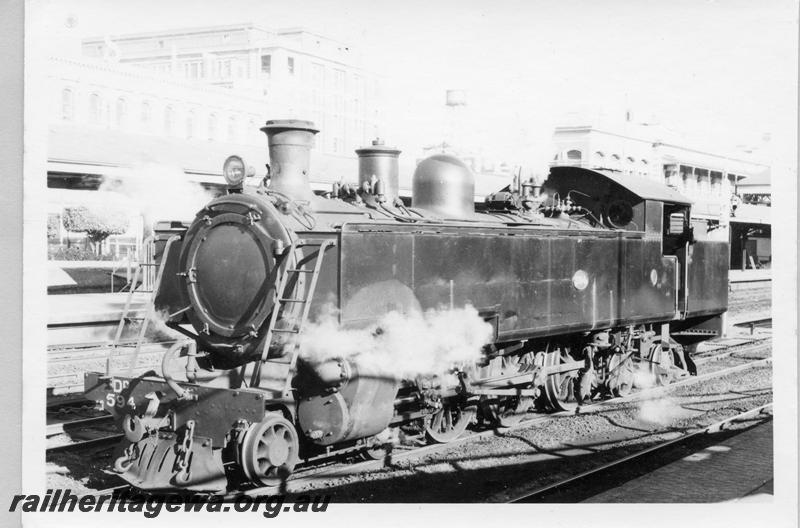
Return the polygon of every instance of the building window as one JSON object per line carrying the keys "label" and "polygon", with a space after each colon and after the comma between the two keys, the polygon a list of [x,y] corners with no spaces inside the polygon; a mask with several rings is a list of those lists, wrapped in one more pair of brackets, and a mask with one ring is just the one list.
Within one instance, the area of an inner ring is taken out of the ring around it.
{"label": "building window", "polygon": [[231,116],[228,121],[227,138],[228,142],[233,143],[237,142],[237,121],[235,116]]}
{"label": "building window", "polygon": [[168,136],[172,135],[174,126],[174,112],[173,107],[168,105],[165,109],[164,116],[164,134]]}
{"label": "building window", "polygon": [[675,188],[679,188],[678,179],[678,168],[674,165],[665,165],[664,168],[665,185]]}
{"label": "building window", "polygon": [[711,172],[711,195],[718,198],[722,196],[722,182],[723,176],[721,172]]}
{"label": "building window", "polygon": [[230,59],[221,59],[216,62],[216,73],[217,77],[222,78],[228,78],[232,77],[233,71],[233,61]]}
{"label": "building window", "polygon": [[216,138],[217,122],[217,118],[216,114],[212,113],[208,119],[208,139],[213,142]]}
{"label": "building window", "polygon": [[248,123],[247,134],[248,142],[251,137],[254,144],[261,144],[255,141],[259,138],[258,134],[260,131],[255,119],[250,119]]}
{"label": "building window", "polygon": [[195,115],[193,111],[190,111],[187,115],[185,124],[186,126],[185,134],[187,139],[192,139],[194,136],[194,127]]}
{"label": "building window", "polygon": [[580,161],[582,158],[582,152],[579,150],[569,150],[567,153],[567,160],[570,161]]}
{"label": "building window", "polygon": [[151,117],[151,104],[147,101],[143,101],[141,108],[141,122],[144,124],[149,124]]}
{"label": "building window", "polygon": [[62,91],[62,119],[66,121],[72,121],[74,118],[74,94],[72,90],[67,88]]}
{"label": "building window", "polygon": [[203,61],[190,61],[183,64],[184,76],[189,79],[199,79],[204,76],[203,69]]}
{"label": "building window", "polygon": [[345,88],[345,74],[344,70],[337,69],[334,73],[335,79],[335,90],[338,92],[344,92]]}
{"label": "building window", "polygon": [[271,55],[261,55],[261,72],[268,75],[271,74]]}
{"label": "building window", "polygon": [[324,64],[314,63],[312,65],[312,85],[317,88],[324,88]]}
{"label": "building window", "polygon": [[97,93],[90,94],[89,103],[89,117],[90,123],[95,124],[100,124],[101,108],[101,102],[100,97]]}
{"label": "building window", "polygon": [[290,75],[294,75],[295,73],[295,61],[294,57],[288,57],[287,59],[287,63],[288,71]]}
{"label": "building window", "polygon": [[121,97],[117,99],[116,106],[116,125],[119,129],[126,127],[127,117],[127,101]]}

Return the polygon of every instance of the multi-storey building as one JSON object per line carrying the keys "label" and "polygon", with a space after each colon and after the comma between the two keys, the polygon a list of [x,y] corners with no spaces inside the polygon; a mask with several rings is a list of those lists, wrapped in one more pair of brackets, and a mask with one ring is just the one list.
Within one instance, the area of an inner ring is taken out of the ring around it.
{"label": "multi-storey building", "polygon": [[[573,165],[585,167],[610,169],[666,183],[693,200],[693,215],[700,220],[706,220],[710,236],[731,240],[732,248],[732,266],[759,265],[759,261],[769,261],[768,242],[754,243],[747,238],[769,238],[769,211],[753,210],[750,205],[740,206],[736,186],[751,179],[763,178],[771,167],[755,161],[682,146],[674,134],[659,127],[645,126],[627,122],[618,130],[614,128],[601,128],[591,125],[556,127],[553,138],[554,150],[551,165]],[[752,247],[748,254],[744,254],[738,249],[748,244]]]}
{"label": "multi-storey building", "polygon": [[[134,210],[128,234],[110,237],[104,250],[119,257],[136,252],[145,225],[135,211],[145,215],[161,195],[178,194],[158,214],[184,216],[193,206],[184,183],[194,181],[209,187],[222,186],[221,164],[229,154],[241,154],[259,177],[264,177],[267,160],[266,138],[259,129],[267,119],[293,117],[313,120],[322,130],[312,154],[312,181],[316,188],[328,188],[330,183],[356,175],[355,148],[369,143],[378,129],[377,77],[358,67],[354,50],[330,39],[301,29],[270,31],[250,25],[242,25],[133,35],[84,41],[76,54],[67,35],[47,64],[47,102],[50,119],[48,149],[48,198],[52,229],[47,232],[54,256],[81,236],[66,232],[59,219],[65,208],[83,204],[98,207],[113,197],[117,206]],[[146,195],[128,199],[103,192],[109,189],[106,181],[139,180],[138,192],[147,181]]]}
{"label": "multi-storey building", "polygon": [[147,69],[162,75],[171,75],[192,83],[229,88],[264,99],[269,116],[276,118],[293,117],[313,120],[322,130],[317,142],[318,149],[329,155],[352,156],[354,150],[378,135],[379,111],[379,77],[360,66],[360,57],[350,46],[313,32],[299,28],[272,30],[249,24],[131,34],[110,38],[87,39],[83,44],[84,55],[98,57],[113,57],[121,63]]}

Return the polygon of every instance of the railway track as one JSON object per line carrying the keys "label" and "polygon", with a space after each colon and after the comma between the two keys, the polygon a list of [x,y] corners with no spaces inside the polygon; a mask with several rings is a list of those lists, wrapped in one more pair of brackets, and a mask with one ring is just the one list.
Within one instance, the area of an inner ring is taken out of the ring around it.
{"label": "railway track", "polygon": [[120,442],[124,436],[123,434],[112,434],[109,435],[78,441],[66,444],[56,445],[47,447],[45,452],[49,455],[56,453],[73,452],[78,452],[88,450],[104,450],[113,448],[116,444]]}
{"label": "railway track", "polygon": [[[458,444],[497,435],[499,430],[506,434],[513,430],[530,427],[556,416],[596,413],[620,405],[645,399],[651,399],[680,387],[731,374],[772,363],[769,357],[679,380],[668,385],[644,389],[626,396],[594,402],[590,405],[580,407],[575,411],[566,411],[533,416],[509,427],[472,432],[449,443],[417,446],[398,446],[387,452],[383,458],[353,463],[342,463],[339,459],[323,465],[316,465],[296,470],[289,482],[293,488],[319,479],[380,469],[404,460],[436,453]],[[47,454],[110,449],[122,439],[123,435],[115,434],[47,448]],[[715,351],[702,354],[695,360],[698,366],[729,358],[739,352],[756,353],[771,345],[769,340],[754,339],[731,347],[720,352]],[[111,415],[77,420],[72,422],[48,426],[47,437],[66,432],[79,434],[83,429],[110,423]],[[281,486],[257,487],[230,494],[230,498],[240,495],[256,496],[285,491],[286,483]],[[120,489],[119,485],[107,492]]]}
{"label": "railway track", "polygon": [[[708,435],[723,430],[732,423],[755,418],[763,418],[771,412],[773,404],[769,403],[746,411],[717,422],[694,432],[686,434],[570,477],[526,493],[508,502],[515,503],[551,503],[578,502],[637,476],[644,474],[671,461],[675,457],[670,457],[668,453],[688,448],[690,452],[696,452],[710,444]],[[679,456],[685,456],[685,452],[681,452]]]}
{"label": "railway track", "polygon": [[[97,412],[92,402],[84,399],[66,400],[48,409],[49,414],[56,416],[59,420],[46,426],[46,439],[52,444],[45,449],[48,455],[56,453],[84,451],[88,449],[99,450],[112,447],[122,439],[122,434],[109,434],[107,430],[113,423],[113,417],[107,413],[96,415]],[[51,443],[63,434],[69,437],[70,441],[66,443]],[[75,417],[67,420],[60,419],[65,415]],[[83,413],[96,414],[93,416],[87,416]],[[89,438],[85,438],[88,434]]]}
{"label": "railway track", "polygon": [[[650,388],[625,396],[599,401],[579,408],[575,411],[565,411],[539,415],[510,426],[499,429],[488,429],[470,433],[448,443],[427,445],[419,447],[392,449],[382,459],[348,464],[333,464],[296,471],[288,482],[294,487],[310,484],[322,477],[328,478],[375,470],[394,465],[400,461],[432,454],[451,448],[455,445],[474,441],[496,435],[501,431],[505,434],[518,429],[527,428],[555,417],[595,413],[621,405],[646,399],[651,399],[671,391],[677,388],[763,366],[773,362],[770,357],[680,380],[668,385]],[[257,496],[273,494],[286,491],[286,482],[278,486],[264,486],[232,493],[228,497],[233,498],[239,495]],[[704,358],[704,363],[728,357],[732,354],[728,352]]]}
{"label": "railway track", "polygon": [[738,327],[745,328],[749,328],[750,333],[752,336],[755,332],[756,328],[772,328],[772,317],[767,317],[765,318],[759,318],[737,322],[732,325]]}

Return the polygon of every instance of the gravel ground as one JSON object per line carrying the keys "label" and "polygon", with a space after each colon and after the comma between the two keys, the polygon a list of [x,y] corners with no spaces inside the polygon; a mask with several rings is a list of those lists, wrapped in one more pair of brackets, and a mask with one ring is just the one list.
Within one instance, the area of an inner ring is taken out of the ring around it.
{"label": "gravel ground", "polygon": [[[449,449],[419,458],[399,461],[396,467],[334,478],[321,477],[315,482],[294,489],[289,481],[289,493],[323,489],[336,502],[504,502],[531,490],[597,466],[748,409],[767,403],[772,400],[771,367],[765,366],[697,384],[677,388],[668,395],[656,399],[630,403],[581,415],[557,417],[530,426],[456,445]],[[732,358],[714,366],[714,370],[735,364],[736,360]]]}
{"label": "gravel ground", "polygon": [[729,308],[728,310],[729,318],[734,318],[746,313],[751,313],[755,314],[764,313],[769,313],[771,310],[771,283],[765,286],[761,285],[750,288],[736,290],[729,292]]}
{"label": "gravel ground", "polygon": [[[338,502],[491,502],[508,500],[525,489],[534,488],[662,441],[670,436],[771,401],[771,367],[766,367],[691,386],[677,388],[669,397],[628,404],[615,408],[574,416],[554,417],[526,428],[500,432],[493,436],[458,444],[448,449],[421,458],[402,460],[394,468],[328,478],[322,476],[312,485],[293,486],[289,481],[289,492],[297,493],[322,488]],[[104,489],[122,483],[118,477],[106,473],[114,458],[110,451],[90,453],[58,453],[47,456],[47,487],[65,487],[77,491]],[[772,292],[767,286],[733,291],[730,295],[730,311],[732,315],[769,312]],[[701,373],[724,368],[740,363],[749,354],[736,351],[731,357],[701,365]],[[769,356],[771,349],[749,356],[756,357]],[[69,441],[57,436],[50,441],[54,444]],[[759,330],[766,338],[769,330]]]}

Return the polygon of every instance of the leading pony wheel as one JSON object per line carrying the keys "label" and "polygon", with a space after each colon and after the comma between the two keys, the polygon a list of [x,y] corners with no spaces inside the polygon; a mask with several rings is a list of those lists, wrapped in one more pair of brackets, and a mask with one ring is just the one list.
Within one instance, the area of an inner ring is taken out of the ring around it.
{"label": "leading pony wheel", "polygon": [[299,445],[297,432],[291,422],[278,415],[266,416],[263,421],[253,424],[248,428],[240,445],[240,463],[245,474],[252,482],[265,486],[277,486],[290,475],[298,461]]}

